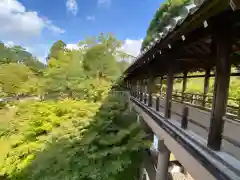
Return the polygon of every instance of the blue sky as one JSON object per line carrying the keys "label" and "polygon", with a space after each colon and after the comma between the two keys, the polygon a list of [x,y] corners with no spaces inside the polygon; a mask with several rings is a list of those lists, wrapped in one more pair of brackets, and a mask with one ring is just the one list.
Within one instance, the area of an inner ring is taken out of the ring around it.
{"label": "blue sky", "polygon": [[48,50],[52,43],[59,39],[63,40],[70,47],[74,47],[77,42],[89,36],[95,36],[103,32],[109,32],[113,34],[119,39],[124,41],[123,49],[127,52],[137,56],[140,47],[141,41],[144,37],[150,21],[163,0],[14,0],[0,0],[0,26],[4,28],[0,28],[0,40],[10,45],[13,44],[19,44],[25,47],[36,56],[43,60],[47,54]]}

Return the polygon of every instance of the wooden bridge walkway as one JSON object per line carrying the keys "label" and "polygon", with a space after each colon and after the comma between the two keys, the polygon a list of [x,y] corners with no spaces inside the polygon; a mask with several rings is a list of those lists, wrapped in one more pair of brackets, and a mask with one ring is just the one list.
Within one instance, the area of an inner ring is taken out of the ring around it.
{"label": "wooden bridge walkway", "polygon": [[[240,76],[239,66],[240,62],[240,5],[239,0],[195,0],[193,4],[188,5],[182,9],[184,11],[175,18],[171,19],[163,31],[156,34],[153,41],[144,49],[124,73],[121,84],[131,94],[129,103],[137,113],[145,130],[149,135],[151,141],[154,133],[159,138],[158,145],[158,157],[155,175],[151,176],[150,180],[166,180],[168,176],[169,153],[173,153],[179,161],[196,180],[206,179],[209,180],[215,179],[220,180],[235,180],[240,179],[240,124],[238,120],[240,116],[240,107],[239,102],[231,104],[233,100],[228,94],[231,76]],[[192,98],[189,103],[189,97],[186,92],[188,78],[204,78],[203,89],[203,93],[200,98],[201,102],[196,103],[199,99]],[[182,90],[180,94],[173,91],[174,83],[174,79],[178,79],[182,84]],[[214,88],[212,97],[208,97],[209,91],[209,81],[210,77],[214,77]],[[160,82],[160,86],[156,93],[156,81]],[[232,67],[236,67],[238,71],[232,73]],[[202,75],[192,75],[193,72],[202,73]],[[157,94],[156,98],[153,94]]]}

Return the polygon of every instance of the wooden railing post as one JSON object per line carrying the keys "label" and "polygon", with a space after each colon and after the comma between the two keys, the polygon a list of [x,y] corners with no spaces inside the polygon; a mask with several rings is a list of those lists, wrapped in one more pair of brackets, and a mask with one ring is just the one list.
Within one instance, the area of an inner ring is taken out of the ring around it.
{"label": "wooden railing post", "polygon": [[185,70],[184,75],[182,86],[182,95],[181,102],[184,102],[184,94],[186,90],[187,84],[187,73]]}
{"label": "wooden railing post", "polygon": [[159,94],[160,98],[162,95],[162,91],[163,81],[163,77],[160,77],[160,87],[159,92],[160,96]]}
{"label": "wooden railing post", "polygon": [[153,97],[152,96],[154,88],[155,79],[152,77],[148,79],[148,85],[147,90],[148,88],[148,106],[151,107],[152,107],[152,101]]}
{"label": "wooden railing post", "polygon": [[140,82],[140,101],[143,101],[143,97],[144,87],[144,83],[142,79]]}
{"label": "wooden railing post", "polygon": [[160,103],[160,97],[158,95],[156,98],[156,111],[159,111]]}
{"label": "wooden railing post", "polygon": [[148,103],[147,102],[147,92],[146,79],[144,82],[144,104]]}
{"label": "wooden railing post", "polygon": [[188,108],[186,105],[183,109],[182,119],[181,124],[181,128],[186,129],[187,129],[188,123]]}
{"label": "wooden railing post", "polygon": [[238,118],[240,118],[240,100],[238,100]]}
{"label": "wooden railing post", "polygon": [[208,137],[208,147],[209,147],[214,150],[220,150],[221,146],[223,127],[224,129],[224,123],[223,116],[225,115],[227,103],[228,94],[230,78],[231,66],[229,56],[230,58],[231,46],[231,34],[228,30],[232,28],[230,27],[223,27],[222,32],[219,32],[215,35],[217,35],[214,40],[215,40],[216,46],[216,71],[214,89],[213,107],[211,116],[209,132]]}
{"label": "wooden railing post", "polygon": [[209,67],[206,71],[204,81],[204,89],[202,103],[202,107],[205,107],[206,105],[206,98],[209,90],[209,86],[210,74],[210,69]]}
{"label": "wooden railing post", "polygon": [[173,83],[174,79],[173,70],[170,68],[169,68],[167,76],[167,91],[165,99],[165,112],[164,116],[166,120],[167,119],[171,117],[171,107],[172,99]]}
{"label": "wooden railing post", "polygon": [[193,104],[194,100],[194,94],[190,94],[191,98],[191,104]]}

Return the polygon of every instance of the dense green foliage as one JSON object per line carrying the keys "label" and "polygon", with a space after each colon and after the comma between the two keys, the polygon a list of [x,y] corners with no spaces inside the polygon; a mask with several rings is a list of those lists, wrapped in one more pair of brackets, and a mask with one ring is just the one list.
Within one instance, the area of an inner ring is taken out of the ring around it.
{"label": "dense green foliage", "polygon": [[57,59],[57,58],[59,52],[63,52],[65,50],[66,46],[66,45],[63,41],[59,40],[60,41],[55,42],[50,49],[50,52],[47,59],[53,58]]}
{"label": "dense green foliage", "polygon": [[20,94],[42,96],[40,100],[32,99],[12,102],[0,110],[0,178],[12,180],[52,180],[63,179],[68,180],[72,179],[81,180],[135,180],[139,174],[138,169],[142,159],[142,149],[150,144],[144,139],[145,135],[136,121],[135,113],[129,111],[125,98],[108,94],[112,85],[126,68],[128,63],[124,61],[118,61],[120,42],[110,35],[102,34],[98,37],[79,42],[79,50],[66,50],[64,42],[58,41],[51,48],[47,66],[43,69],[38,69],[42,72],[38,75],[26,64],[12,61],[0,64],[0,79],[1,95],[8,96],[15,96]]}
{"label": "dense green foliage", "polygon": [[125,102],[121,99],[116,97],[109,97],[103,104],[97,103],[89,103],[85,101],[64,100],[55,102],[30,102],[20,103],[13,118],[8,123],[8,127],[1,131],[1,135],[10,142],[9,146],[10,150],[1,166],[3,173],[7,174],[10,179],[105,179],[121,179],[124,177],[128,179],[133,179],[137,174],[138,163],[141,159],[139,150],[147,146],[142,140],[145,134],[140,130],[139,126],[135,121],[135,115],[129,112]]}
{"label": "dense green foliage", "polygon": [[37,77],[34,73],[30,68],[23,64],[11,63],[7,64],[4,64],[0,65],[0,96],[13,96],[21,94],[29,94],[27,93],[34,94],[36,91],[37,81]]}
{"label": "dense green foliage", "polygon": [[[22,48],[17,46],[12,47],[7,47],[1,44],[0,49],[1,59],[2,59],[0,67],[0,96],[9,96],[26,95],[30,96],[35,95],[46,96],[57,96],[75,98],[81,98],[92,97],[92,101],[98,99],[92,94],[99,93],[86,91],[85,85],[86,86],[93,90],[98,89],[101,91],[105,89],[104,86],[95,86],[97,85],[104,84],[108,86],[115,81],[128,66],[128,62],[124,61],[119,61],[119,55],[120,53],[118,50],[122,43],[110,34],[102,35],[79,42],[79,50],[67,50],[64,42],[60,40],[53,44],[50,50],[47,66],[34,66],[35,61],[31,54]],[[1,49],[3,53],[1,55]],[[124,53],[121,52],[122,56]],[[89,92],[89,94],[84,92]]]}
{"label": "dense green foliage", "polygon": [[183,7],[193,1],[194,0],[166,0],[165,3],[162,4],[156,12],[151,22],[147,31],[147,34],[142,44],[142,49],[143,49],[154,39],[153,37],[158,33],[162,32],[165,26],[169,25],[171,19],[179,15]]}
{"label": "dense green foliage", "polygon": [[33,57],[31,53],[27,52],[25,49],[20,46],[16,46],[8,47],[4,45],[4,44],[0,42],[0,64],[16,63],[20,63],[25,65],[29,68],[36,74],[42,73],[41,72],[41,70],[45,68],[44,64],[39,61],[34,57]]}
{"label": "dense green foliage", "polygon": [[[204,78],[193,78],[187,80],[187,87],[185,92],[188,93],[197,93],[202,94],[204,89]],[[232,77],[230,78],[229,93],[229,97],[232,98],[240,99],[240,78],[238,77]],[[174,91],[182,92],[182,82],[181,80],[176,81],[175,79],[174,87]],[[213,95],[214,87],[214,82],[215,78],[213,77],[211,77],[209,83],[209,95]],[[201,72],[198,72],[194,73],[189,73],[189,75],[202,75],[205,73]],[[233,65],[232,69],[232,73],[233,72],[237,71],[237,67],[236,69]]]}

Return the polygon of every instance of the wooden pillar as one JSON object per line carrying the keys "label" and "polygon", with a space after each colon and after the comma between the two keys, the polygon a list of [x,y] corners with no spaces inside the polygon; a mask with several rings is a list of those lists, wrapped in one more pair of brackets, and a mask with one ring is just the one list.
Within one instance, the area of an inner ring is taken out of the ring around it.
{"label": "wooden pillar", "polygon": [[131,97],[132,95],[132,85],[130,80],[129,82],[129,90]]}
{"label": "wooden pillar", "polygon": [[151,107],[152,107],[152,98],[153,100],[152,96],[154,88],[155,79],[151,77],[151,78],[148,79],[148,87],[147,85],[148,93],[148,106]]}
{"label": "wooden pillar", "polygon": [[209,90],[209,86],[210,74],[210,68],[208,68],[205,73],[204,84],[204,89],[202,103],[202,107],[205,107],[206,103],[206,98]]}
{"label": "wooden pillar", "polygon": [[140,80],[140,101],[143,101],[143,97],[144,87],[144,81],[142,80]]}
{"label": "wooden pillar", "polygon": [[182,86],[182,95],[181,102],[184,102],[184,94],[186,90],[187,84],[187,72],[184,72],[184,76]]}
{"label": "wooden pillar", "polygon": [[[223,116],[225,115],[227,103],[228,94],[230,77],[231,66],[229,58],[231,50],[231,40],[230,35],[232,34],[228,31],[224,32],[226,33],[217,34],[216,41],[216,54],[217,52],[216,58],[217,56],[216,63],[216,72],[214,90],[213,107],[211,116],[209,132],[208,137],[208,147],[209,147],[214,150],[220,150],[221,146],[222,134],[224,125]],[[227,28],[229,27],[224,27]]]}
{"label": "wooden pillar", "polygon": [[137,100],[140,96],[138,95],[140,94],[139,81],[138,79],[136,82],[136,94]]}
{"label": "wooden pillar", "polygon": [[161,75],[160,80],[160,92],[159,93],[161,98],[162,94],[162,90],[163,82],[163,77]]}
{"label": "wooden pillar", "polygon": [[174,77],[172,68],[169,68],[167,76],[167,88],[165,100],[165,111],[164,115],[165,119],[167,119],[171,117],[171,109],[172,97],[173,85]]}
{"label": "wooden pillar", "polygon": [[144,102],[146,105],[147,101],[147,83],[145,78],[144,83]]}
{"label": "wooden pillar", "polygon": [[133,89],[134,93],[134,97],[137,98],[137,80],[135,80],[133,81],[134,85],[134,91]]}
{"label": "wooden pillar", "polygon": [[164,141],[163,140],[159,140],[158,143],[158,161],[156,173],[156,180],[167,180],[168,178],[168,168],[170,156],[170,152],[169,150],[164,143]]}
{"label": "wooden pillar", "polygon": [[132,96],[135,97],[135,85],[133,79],[131,82],[131,87],[132,91],[131,89],[132,93]]}

